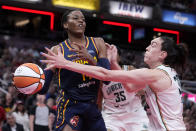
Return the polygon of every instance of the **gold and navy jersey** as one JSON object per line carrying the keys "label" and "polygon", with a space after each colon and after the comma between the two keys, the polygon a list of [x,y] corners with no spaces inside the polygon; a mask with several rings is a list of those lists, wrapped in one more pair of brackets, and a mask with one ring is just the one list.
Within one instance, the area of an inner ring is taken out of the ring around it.
{"label": "gold and navy jersey", "polygon": [[[96,100],[97,96],[98,89],[100,84],[100,81],[96,79],[90,77],[83,74],[78,73],[64,69],[59,69],[58,75],[59,79],[59,88],[66,92],[67,96],[68,94],[70,98],[79,101],[85,101],[92,100],[92,99]],[[76,63],[88,65],[89,64],[88,60],[84,60],[71,56],[77,54],[74,52],[68,50],[72,48],[68,40],[63,41],[65,42],[60,43],[60,46],[65,59],[69,60]],[[97,60],[98,56],[98,52],[99,53],[94,40],[92,37],[85,37],[86,39],[86,48],[88,51],[88,53],[92,55],[95,60]]]}

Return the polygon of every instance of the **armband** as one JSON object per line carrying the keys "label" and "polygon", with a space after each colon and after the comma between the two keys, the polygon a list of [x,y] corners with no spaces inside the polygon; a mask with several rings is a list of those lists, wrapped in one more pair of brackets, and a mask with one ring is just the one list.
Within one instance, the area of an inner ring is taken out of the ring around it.
{"label": "armband", "polygon": [[107,69],[110,70],[110,63],[108,59],[106,58],[99,58],[97,64],[97,66],[99,66]]}
{"label": "armband", "polygon": [[[107,69],[110,70],[110,63],[108,59],[106,58],[99,58],[97,64],[97,66],[99,66]],[[111,82],[109,81],[103,81],[104,84],[107,85]]]}

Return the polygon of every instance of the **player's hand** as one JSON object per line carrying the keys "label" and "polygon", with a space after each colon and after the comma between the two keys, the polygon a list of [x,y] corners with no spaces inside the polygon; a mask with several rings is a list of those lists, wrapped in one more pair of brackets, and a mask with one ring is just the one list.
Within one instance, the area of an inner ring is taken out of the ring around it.
{"label": "player's hand", "polygon": [[111,53],[111,45],[107,43],[105,43],[107,51],[107,57],[110,63],[111,63],[112,56]]}
{"label": "player's hand", "polygon": [[119,58],[118,53],[116,46],[115,45],[111,45],[109,46],[111,47],[107,48],[107,52],[108,58],[110,62],[110,63],[114,63],[117,62],[118,64],[118,56]]}
{"label": "player's hand", "polygon": [[52,50],[48,48],[44,48],[48,51],[48,54],[41,52],[41,55],[47,58],[45,59],[47,60],[41,60],[39,61],[47,64],[50,66],[46,66],[48,67],[44,70],[48,70],[54,68],[62,68],[63,66],[64,65],[68,63],[68,60],[65,59],[62,53],[60,48],[58,48],[58,51],[56,55],[53,51],[52,53]]}
{"label": "player's hand", "polygon": [[76,60],[78,58],[83,60],[87,60],[89,63],[90,64],[96,65],[96,61],[90,53],[89,55],[89,53],[85,46],[74,42],[71,44],[74,45],[78,47],[76,50],[76,48],[74,49],[70,49],[70,51],[78,53],[75,55],[70,56],[73,57],[77,57]]}

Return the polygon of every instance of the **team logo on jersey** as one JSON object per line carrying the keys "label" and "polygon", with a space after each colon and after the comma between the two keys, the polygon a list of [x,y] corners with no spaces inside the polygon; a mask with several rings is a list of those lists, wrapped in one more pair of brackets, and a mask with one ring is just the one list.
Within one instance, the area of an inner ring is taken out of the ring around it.
{"label": "team logo on jersey", "polygon": [[78,124],[79,120],[79,116],[75,116],[71,118],[70,120],[71,126],[72,124],[75,128]]}

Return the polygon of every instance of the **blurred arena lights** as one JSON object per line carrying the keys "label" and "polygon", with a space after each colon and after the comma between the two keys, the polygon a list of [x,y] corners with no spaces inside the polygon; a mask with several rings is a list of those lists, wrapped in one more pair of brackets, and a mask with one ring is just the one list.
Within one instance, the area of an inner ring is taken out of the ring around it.
{"label": "blurred arena lights", "polygon": [[116,26],[127,27],[128,29],[128,42],[131,43],[131,38],[132,28],[130,24],[122,23],[110,21],[103,21],[103,24],[106,24]]}
{"label": "blurred arena lights", "polygon": [[179,31],[169,30],[157,28],[153,28],[153,31],[160,32],[162,32],[172,34],[176,34],[177,36],[177,44],[179,44],[179,38],[180,40],[179,35],[180,34]]}
{"label": "blurred arena lights", "polygon": [[31,13],[45,15],[49,15],[50,17],[50,30],[54,30],[54,13],[53,12],[49,12],[37,10],[22,8],[10,6],[2,5],[1,8],[7,10],[17,11],[22,12]]}

